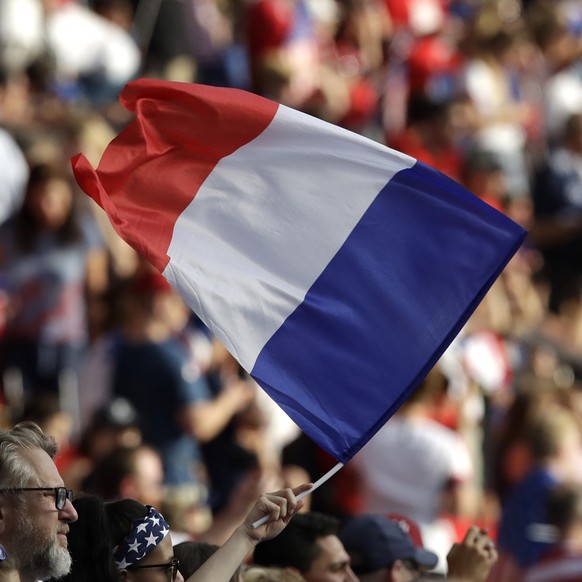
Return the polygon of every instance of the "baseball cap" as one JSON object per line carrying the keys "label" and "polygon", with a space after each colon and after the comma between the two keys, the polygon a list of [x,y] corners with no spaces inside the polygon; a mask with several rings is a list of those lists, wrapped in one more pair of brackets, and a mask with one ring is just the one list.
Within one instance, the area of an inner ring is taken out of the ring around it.
{"label": "baseball cap", "polygon": [[136,426],[138,422],[138,416],[133,404],[126,399],[121,397],[117,397],[104,405],[95,412],[93,416],[92,423],[92,428],[117,428],[121,429]]}
{"label": "baseball cap", "polygon": [[408,517],[399,513],[390,513],[385,516],[390,520],[397,523],[400,527],[411,539],[414,545],[424,549],[424,545],[420,528],[417,523]]}
{"label": "baseball cap", "polygon": [[352,559],[352,568],[356,574],[366,574],[388,566],[397,560],[410,560],[420,566],[430,569],[436,566],[439,558],[436,554],[414,544],[410,537],[397,522],[380,515],[368,514],[353,517],[348,520],[339,531],[338,536]]}

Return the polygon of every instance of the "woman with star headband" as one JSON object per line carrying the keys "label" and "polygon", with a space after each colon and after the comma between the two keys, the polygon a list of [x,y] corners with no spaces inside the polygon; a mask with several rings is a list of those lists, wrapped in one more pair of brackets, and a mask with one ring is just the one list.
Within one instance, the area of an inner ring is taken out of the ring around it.
{"label": "woman with star headband", "polygon": [[[80,518],[74,523],[70,524],[69,549],[73,558],[72,572],[62,580],[66,582],[184,582],[174,555],[169,525],[155,508],[129,499],[111,502],[104,502],[96,496],[83,496],[72,501]],[[304,484],[298,487],[261,495],[243,522],[223,545],[185,582],[228,582],[249,552],[261,541],[275,537],[283,530],[293,515],[299,511],[304,503],[296,498],[311,488],[311,484]],[[265,517],[269,518],[265,524],[257,525],[258,521]]]}

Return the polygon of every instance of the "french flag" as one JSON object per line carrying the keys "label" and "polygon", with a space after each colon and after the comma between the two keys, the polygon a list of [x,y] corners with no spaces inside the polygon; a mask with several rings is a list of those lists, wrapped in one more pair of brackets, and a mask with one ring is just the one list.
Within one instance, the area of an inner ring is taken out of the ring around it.
{"label": "french flag", "polygon": [[244,91],[191,84],[140,79],[125,86],[120,102],[137,116],[108,146],[96,171],[81,153],[73,159],[74,174],[82,189],[105,210],[118,234],[163,273],[208,327],[258,383],[316,443],[341,463],[347,462],[393,414],[441,356],[525,238],[525,230],[444,175],[414,159],[354,133]]}

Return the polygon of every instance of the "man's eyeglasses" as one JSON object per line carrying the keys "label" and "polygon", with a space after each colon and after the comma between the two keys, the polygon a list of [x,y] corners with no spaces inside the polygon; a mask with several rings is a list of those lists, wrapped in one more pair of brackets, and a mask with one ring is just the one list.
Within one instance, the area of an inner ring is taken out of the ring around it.
{"label": "man's eyeglasses", "polygon": [[31,491],[52,491],[55,496],[55,507],[59,512],[65,508],[67,500],[72,501],[73,497],[73,491],[64,487],[32,487],[30,488],[9,488],[0,490],[0,494],[17,493]]}
{"label": "man's eyeglasses", "polygon": [[171,562],[163,564],[134,565],[127,567],[127,570],[137,569],[154,568],[165,568],[170,576],[172,581],[176,580],[178,572],[178,567],[181,562],[177,559],[172,559]]}

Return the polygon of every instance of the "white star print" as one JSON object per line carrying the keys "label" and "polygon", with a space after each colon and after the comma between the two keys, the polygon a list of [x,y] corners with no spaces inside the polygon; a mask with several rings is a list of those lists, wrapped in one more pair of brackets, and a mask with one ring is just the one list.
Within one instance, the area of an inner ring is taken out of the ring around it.
{"label": "white star print", "polygon": [[154,533],[150,533],[150,535],[144,539],[148,542],[147,546],[152,545],[154,545],[155,546],[157,541],[157,537],[152,534]]}
{"label": "white star print", "polygon": [[134,542],[128,545],[129,551],[139,552],[138,551],[138,549],[141,544],[136,539]]}

